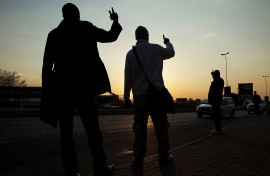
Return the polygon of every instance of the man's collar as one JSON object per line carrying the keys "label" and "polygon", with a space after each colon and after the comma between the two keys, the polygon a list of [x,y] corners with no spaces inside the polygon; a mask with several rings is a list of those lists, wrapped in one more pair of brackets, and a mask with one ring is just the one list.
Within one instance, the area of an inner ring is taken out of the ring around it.
{"label": "man's collar", "polygon": [[137,40],[136,44],[144,43],[148,43],[149,41],[145,39],[140,39],[138,40]]}

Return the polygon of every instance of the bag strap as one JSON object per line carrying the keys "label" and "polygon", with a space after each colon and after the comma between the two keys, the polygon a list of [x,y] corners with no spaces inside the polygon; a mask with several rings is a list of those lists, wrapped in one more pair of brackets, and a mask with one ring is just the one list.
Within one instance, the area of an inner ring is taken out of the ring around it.
{"label": "bag strap", "polygon": [[135,57],[138,63],[142,69],[146,78],[148,83],[149,83],[149,85],[154,87],[154,86],[149,79],[146,73],[140,60],[137,53],[136,48],[135,46],[132,46],[133,53],[135,54]]}

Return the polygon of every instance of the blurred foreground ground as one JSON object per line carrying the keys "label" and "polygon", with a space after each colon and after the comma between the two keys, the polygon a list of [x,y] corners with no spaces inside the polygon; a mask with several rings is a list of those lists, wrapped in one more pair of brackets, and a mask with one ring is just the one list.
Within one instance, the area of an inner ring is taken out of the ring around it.
{"label": "blurred foreground ground", "polygon": [[[178,113],[174,115],[168,114],[168,119],[170,123],[170,131],[171,152],[175,157],[175,161],[168,165],[164,166],[158,166],[156,151],[157,149],[154,130],[150,117],[148,123],[148,132],[147,151],[143,166],[134,168],[131,164],[133,136],[132,128],[133,114],[111,115],[100,115],[100,124],[103,134],[104,144],[104,148],[108,156],[109,162],[116,164],[115,176],[131,176],[136,175],[140,176],[161,175],[165,176],[192,175],[269,175],[270,167],[270,115],[265,114],[260,116],[249,114],[245,111],[237,110],[234,119],[225,117],[221,119],[225,135],[219,136],[212,135],[208,133],[213,127],[213,122],[208,118],[198,119],[196,112]],[[30,113],[29,114],[13,116],[1,116],[0,121],[0,176],[63,176],[63,170],[60,157],[60,153],[59,128],[55,129],[40,121],[38,116]],[[77,115],[74,119],[74,134],[80,166],[81,176],[88,176],[92,175],[92,161],[84,129],[79,117]]]}

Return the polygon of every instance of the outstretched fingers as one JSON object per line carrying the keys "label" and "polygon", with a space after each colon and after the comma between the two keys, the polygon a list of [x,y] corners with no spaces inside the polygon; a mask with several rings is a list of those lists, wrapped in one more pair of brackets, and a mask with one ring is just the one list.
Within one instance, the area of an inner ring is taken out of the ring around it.
{"label": "outstretched fingers", "polygon": [[110,15],[113,15],[111,14],[115,13],[113,8],[112,6],[111,11],[109,10]]}

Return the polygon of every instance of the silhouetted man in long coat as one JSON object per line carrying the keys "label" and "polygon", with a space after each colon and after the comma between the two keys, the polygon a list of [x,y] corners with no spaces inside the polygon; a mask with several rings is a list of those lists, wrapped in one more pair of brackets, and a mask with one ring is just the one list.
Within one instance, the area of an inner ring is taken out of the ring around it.
{"label": "silhouetted man in long coat", "polygon": [[122,29],[121,25],[118,22],[118,15],[114,11],[110,11],[110,17],[113,23],[109,31],[98,28],[88,21],[81,21],[79,10],[73,3],[67,3],[62,7],[63,19],[58,27],[51,31],[48,36],[44,55],[42,73],[42,90],[43,92],[42,101],[45,105],[41,105],[41,112],[41,117],[47,119],[42,115],[46,113],[46,98],[53,96],[54,101],[57,106],[55,120],[59,120],[61,132],[61,146],[62,160],[66,175],[79,175],[78,162],[75,151],[74,141],[72,136],[73,130],[73,123],[74,109],[78,109],[77,110],[86,130],[87,135],[94,162],[93,167],[94,175],[110,175],[114,165],[107,165],[107,158],[102,145],[102,135],[99,127],[98,116],[98,108],[94,97],[105,92],[111,92],[110,82],[104,65],[100,58],[97,46],[97,42],[103,43],[116,41]]}
{"label": "silhouetted man in long coat", "polygon": [[210,105],[211,103],[212,107],[212,111],[211,118],[214,119],[215,123],[215,129],[210,132],[216,134],[221,134],[222,132],[221,121],[220,117],[221,107],[223,99],[223,95],[224,81],[220,76],[220,71],[218,70],[214,70],[216,71],[211,72],[212,78],[213,76],[213,80],[211,83],[208,94],[208,100]]}

